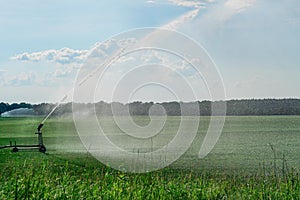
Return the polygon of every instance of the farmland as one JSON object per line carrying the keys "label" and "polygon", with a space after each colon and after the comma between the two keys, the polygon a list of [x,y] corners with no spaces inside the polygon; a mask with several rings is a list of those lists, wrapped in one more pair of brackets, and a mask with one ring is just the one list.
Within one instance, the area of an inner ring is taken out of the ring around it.
{"label": "farmland", "polygon": [[[202,117],[195,141],[184,155],[169,167],[151,173],[134,174],[117,171],[102,164],[85,151],[76,132],[75,127],[71,118],[52,118],[47,121],[43,130],[44,134],[44,142],[48,149],[46,154],[26,150],[14,153],[7,149],[0,151],[0,166],[1,170],[0,199],[158,199],[216,199],[299,199],[300,183],[298,172],[300,167],[300,116],[231,116],[226,118],[224,129],[219,141],[211,153],[206,158],[199,160],[197,155],[203,136],[207,129],[209,122],[209,117]],[[22,144],[30,144],[36,142],[35,130],[41,119],[37,118],[0,118],[0,145],[8,145],[10,140]],[[111,118],[107,117],[103,120],[103,129],[115,135],[119,131]],[[180,121],[179,117],[168,117],[166,125],[176,127]],[[142,125],[147,124],[148,118],[144,116],[133,118],[137,123]],[[164,133],[166,136],[172,134],[172,128]]]}

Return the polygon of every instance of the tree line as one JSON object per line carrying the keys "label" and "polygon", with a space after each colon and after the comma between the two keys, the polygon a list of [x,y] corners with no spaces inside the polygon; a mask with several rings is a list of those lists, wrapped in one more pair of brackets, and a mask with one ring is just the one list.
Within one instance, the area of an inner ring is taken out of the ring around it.
{"label": "tree line", "polygon": [[31,108],[34,106],[32,105],[31,104],[22,102],[23,103],[14,103],[10,104],[2,102],[0,104],[0,115],[5,112],[6,112],[17,109],[22,108]]}
{"label": "tree line", "polygon": [[[207,116],[211,115],[211,110],[212,104],[218,105],[224,103],[223,101],[199,101],[186,103],[180,102],[166,102],[162,103],[146,102],[133,102],[128,104],[118,103],[119,102],[108,103],[101,101],[94,104],[90,103],[86,104],[82,103],[68,103],[60,105],[52,115],[57,115],[72,114],[72,106],[74,106],[77,112],[86,113],[96,112],[99,115],[103,115],[108,116],[113,115],[125,115],[129,109],[130,115],[148,115],[150,108],[154,105],[158,105],[163,106],[166,114],[170,116],[189,115],[199,115],[199,113],[194,110],[195,106],[199,107],[200,115]],[[300,99],[247,99],[243,100],[229,100],[225,102],[226,103],[227,108],[226,115],[300,115]],[[27,103],[18,103],[8,104],[2,102],[0,105],[0,114],[18,108],[32,108],[37,115],[41,115],[43,116],[49,113],[55,106],[55,104],[48,103],[44,103],[32,105]],[[181,109],[184,105],[185,109],[185,113],[181,113]]]}

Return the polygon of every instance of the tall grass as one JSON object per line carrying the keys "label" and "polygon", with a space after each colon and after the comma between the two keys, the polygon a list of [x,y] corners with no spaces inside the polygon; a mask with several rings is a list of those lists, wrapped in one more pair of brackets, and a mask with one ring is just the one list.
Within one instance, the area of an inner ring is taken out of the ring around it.
{"label": "tall grass", "polygon": [[[12,154],[6,151],[6,156],[10,156],[9,162],[5,163],[1,163],[0,180],[0,199],[111,199],[298,199],[300,192],[300,181],[298,172],[292,170],[284,176],[271,172],[265,174],[259,173],[252,175],[239,173],[235,174],[216,173],[168,168],[155,172],[140,174],[133,174],[120,172],[100,164],[90,157],[83,159],[73,155],[66,157],[50,155],[43,155],[29,152],[25,153]],[[0,157],[4,157],[3,153]]]}

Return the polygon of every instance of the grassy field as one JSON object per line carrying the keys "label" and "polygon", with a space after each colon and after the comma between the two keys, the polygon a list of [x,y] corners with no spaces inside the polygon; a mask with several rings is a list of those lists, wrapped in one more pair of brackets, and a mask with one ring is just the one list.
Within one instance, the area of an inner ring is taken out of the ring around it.
{"label": "grassy field", "polygon": [[[47,121],[43,130],[44,134],[44,141],[47,148],[47,153],[43,154],[32,151],[21,151],[13,154],[10,150],[0,150],[0,199],[300,199],[300,178],[298,173],[300,165],[300,116],[244,116],[242,117],[227,117],[223,132],[217,144],[211,153],[202,160],[198,159],[197,155],[203,136],[207,129],[209,122],[209,117],[202,117],[197,137],[187,152],[177,161],[170,166],[155,172],[136,174],[121,172],[108,167],[95,160],[83,147],[77,134],[72,120],[68,118],[54,118]],[[36,143],[35,129],[40,122],[40,118],[0,118],[0,145],[7,145],[11,141],[16,141],[20,144],[27,144]],[[162,138],[171,138],[180,121],[178,117],[169,117],[166,125],[168,129],[163,132],[163,137],[154,142],[154,148],[166,142]],[[111,133],[112,137],[120,132],[111,118],[105,118],[102,125],[104,130]],[[141,125],[146,125],[149,119],[145,117],[136,117],[134,120]]]}

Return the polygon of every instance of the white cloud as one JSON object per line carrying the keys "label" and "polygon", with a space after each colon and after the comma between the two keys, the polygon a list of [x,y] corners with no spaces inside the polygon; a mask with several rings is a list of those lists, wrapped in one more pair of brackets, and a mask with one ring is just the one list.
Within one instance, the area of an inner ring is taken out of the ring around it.
{"label": "white cloud", "polygon": [[157,4],[172,4],[178,6],[193,8],[195,8],[197,9],[205,7],[207,3],[211,3],[216,1],[214,0],[147,0],[146,3]]}
{"label": "white cloud", "polygon": [[5,77],[3,85],[15,86],[26,86],[34,84],[34,83],[36,79],[36,74],[33,72],[22,72],[18,74],[17,75]]}
{"label": "white cloud", "polygon": [[[65,47],[61,49],[57,50],[52,49],[43,51],[29,53],[27,52],[20,54],[14,56],[10,58],[11,60],[20,61],[42,62],[46,61],[47,62],[52,62],[64,65],[75,64],[81,64],[90,56],[105,57],[110,55],[121,47],[125,45],[125,46],[135,41],[131,38],[130,38],[126,40],[117,41],[112,39],[104,42],[98,42],[93,45],[89,50],[78,50]],[[93,53],[93,55],[90,54]]]}
{"label": "white cloud", "polygon": [[[88,50],[77,50],[68,48],[64,48],[57,50],[52,49],[38,52],[34,52],[30,53],[26,52],[12,57],[9,59],[13,60],[14,64],[19,64],[16,62],[26,62],[24,66],[28,66],[28,68],[39,67],[38,76],[31,72],[25,71],[17,74],[11,73],[6,74],[6,70],[0,70],[0,85],[11,86],[33,85],[40,86],[56,86],[60,84],[67,84],[73,81],[76,75],[76,72],[82,65],[89,56],[94,56],[100,59],[102,58],[105,59],[110,56],[122,47],[134,42],[134,38],[129,38],[129,39],[117,41],[118,40],[110,40],[101,43],[99,42],[94,45]],[[118,60],[119,63],[129,61],[133,59],[126,57]],[[43,69],[40,69],[40,66],[43,66]]]}
{"label": "white cloud", "polygon": [[185,14],[184,14],[176,19],[167,24],[162,27],[166,29],[171,29],[175,30],[177,29],[183,24],[188,21],[190,21],[194,19],[198,14],[199,13],[199,9],[195,10],[193,10]]}
{"label": "white cloud", "polygon": [[223,5],[214,12],[212,13],[214,16],[215,21],[224,22],[228,20],[237,14],[255,5],[256,1],[257,0],[227,0],[224,5]]}
{"label": "white cloud", "polygon": [[[167,0],[161,1],[157,0],[157,1],[152,0],[151,3],[170,3],[174,5],[185,7],[194,8],[194,10],[188,12],[182,15],[162,27],[168,29],[179,30],[184,24],[189,24],[194,27],[197,25],[193,21],[197,19],[203,24],[207,22],[209,26],[214,26],[211,24],[218,24],[223,23],[235,15],[235,14],[239,13],[252,6],[258,1],[256,0],[231,0],[221,1],[217,2],[216,0]],[[201,13],[201,9],[205,8],[209,5],[215,5],[209,9],[201,18],[199,17]]]}
{"label": "white cloud", "polygon": [[238,14],[246,10],[251,8],[257,4],[257,0],[227,0],[225,1],[215,2],[206,12],[200,13],[196,16],[194,18],[190,23],[186,23],[185,31],[189,32],[189,35],[195,38],[198,38],[200,34],[204,38],[206,34],[209,38],[213,34],[219,29],[223,27],[227,22]]}
{"label": "white cloud", "polygon": [[155,1],[153,0],[147,0],[146,3],[155,3]]}
{"label": "white cloud", "polygon": [[72,69],[76,68],[71,65],[67,65],[65,66],[60,66],[56,67],[56,69],[52,75],[53,75],[53,77],[61,78],[66,77],[71,74],[72,74],[74,70]]}
{"label": "white cloud", "polygon": [[189,7],[200,8],[204,6],[205,6],[205,5],[207,1],[203,1],[195,0],[196,1],[190,0],[167,0],[170,2],[176,5],[185,7]]}
{"label": "white cloud", "polygon": [[29,53],[27,52],[11,57],[12,60],[25,61],[32,61],[36,62],[41,61],[46,61],[59,63],[64,64],[74,63],[74,62],[78,63],[82,63],[86,58],[89,52],[89,50],[76,50],[68,48],[64,48],[57,50],[53,50],[53,49],[37,52]]}
{"label": "white cloud", "polygon": [[93,57],[106,57],[113,53],[115,51],[119,49],[120,47],[117,41],[113,39],[111,40],[105,41],[104,43],[98,42],[89,50],[89,55]]}
{"label": "white cloud", "polygon": [[225,7],[235,10],[236,12],[240,12],[249,7],[253,6],[256,2],[256,0],[229,0],[225,3]]}

